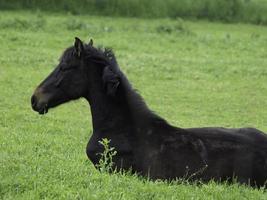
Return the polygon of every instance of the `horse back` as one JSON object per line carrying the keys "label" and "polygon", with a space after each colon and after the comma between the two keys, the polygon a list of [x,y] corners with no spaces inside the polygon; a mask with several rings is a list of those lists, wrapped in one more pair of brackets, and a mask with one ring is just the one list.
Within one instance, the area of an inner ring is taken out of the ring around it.
{"label": "horse back", "polygon": [[257,129],[253,128],[232,128],[212,127],[205,127],[201,128],[189,128],[185,130],[191,135],[205,141],[211,141],[215,142],[217,141],[221,143],[223,142],[242,145],[249,146],[254,146],[257,148],[263,148],[267,150],[267,134]]}

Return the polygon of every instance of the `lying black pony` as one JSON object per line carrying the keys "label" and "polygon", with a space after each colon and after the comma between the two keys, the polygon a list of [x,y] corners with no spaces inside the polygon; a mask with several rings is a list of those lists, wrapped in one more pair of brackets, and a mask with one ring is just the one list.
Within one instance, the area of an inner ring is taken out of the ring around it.
{"label": "lying black pony", "polygon": [[262,132],[253,128],[230,129],[222,128],[195,128],[183,129],[172,126],[149,109],[141,97],[132,87],[124,74],[120,70],[113,53],[109,49],[101,50],[94,47],[92,40],[87,44],[83,44],[80,39],[75,38],[75,44],[64,51],[59,64],[49,76],[37,87],[31,99],[32,108],[40,114],[46,114],[49,108],[55,107],[63,103],[83,97],[88,100],[91,109],[93,125],[93,133],[88,143],[86,151],[89,159],[96,165],[98,164],[99,156],[103,149],[99,142],[103,137],[111,140],[110,145],[116,149],[117,153],[114,159],[114,166],[118,169],[130,169],[134,172],[155,179],[173,179],[190,177],[195,180],[207,181],[211,180],[222,181],[232,181],[234,177],[238,182],[256,186],[264,186],[267,179],[267,136]]}

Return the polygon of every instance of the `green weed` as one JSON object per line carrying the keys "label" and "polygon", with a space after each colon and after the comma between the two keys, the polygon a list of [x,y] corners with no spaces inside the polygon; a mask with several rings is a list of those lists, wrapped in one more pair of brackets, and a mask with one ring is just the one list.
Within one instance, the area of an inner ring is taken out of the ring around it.
{"label": "green weed", "polygon": [[104,138],[98,142],[102,145],[104,150],[103,153],[100,153],[100,158],[99,163],[96,167],[101,171],[99,172],[106,173],[114,171],[114,165],[113,161],[114,155],[115,157],[117,153],[114,147],[110,147],[110,140],[106,139],[108,138]]}
{"label": "green weed", "polygon": [[175,23],[169,24],[166,23],[166,24],[161,25],[157,27],[156,26],[156,31],[159,33],[165,33],[172,34],[170,33],[183,34],[190,35],[194,34],[192,32],[184,22],[181,18],[177,18],[179,19],[175,20]]}
{"label": "green weed", "polygon": [[26,29],[33,30],[40,30],[44,28],[46,24],[46,20],[44,18],[40,17],[32,20],[17,18],[7,20],[0,24],[0,27],[4,29],[13,29],[22,30]]}

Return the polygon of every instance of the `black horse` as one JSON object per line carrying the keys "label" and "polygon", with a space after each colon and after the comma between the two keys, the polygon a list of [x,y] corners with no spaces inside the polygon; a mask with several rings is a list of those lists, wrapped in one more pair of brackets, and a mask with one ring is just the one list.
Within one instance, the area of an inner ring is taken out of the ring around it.
{"label": "black horse", "polygon": [[110,145],[116,149],[117,153],[114,159],[114,166],[118,169],[130,169],[134,172],[144,176],[148,176],[152,179],[165,179],[170,180],[178,178],[189,178],[193,180],[209,181],[210,180],[231,182],[233,180],[254,186],[264,186],[267,179],[267,136],[262,132],[253,128],[230,129],[222,128],[192,128],[186,129],[174,127],[150,110],[141,97],[132,87],[126,77],[121,71],[111,50],[107,49],[102,50],[93,47],[92,39],[88,44],[84,44],[80,39],[75,38],[74,46],[69,47],[64,52],[57,67],[36,89],[31,99],[32,108],[40,114],[45,114],[50,109],[63,103],[83,97],[88,100],[91,109],[93,125],[93,133],[88,143],[86,151],[88,157],[96,167],[100,158],[98,154],[104,151],[99,142],[103,137],[111,140]]}

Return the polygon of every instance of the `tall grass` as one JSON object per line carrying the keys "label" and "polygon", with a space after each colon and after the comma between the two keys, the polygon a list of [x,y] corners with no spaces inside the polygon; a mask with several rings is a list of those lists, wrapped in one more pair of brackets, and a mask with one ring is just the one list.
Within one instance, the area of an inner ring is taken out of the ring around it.
{"label": "tall grass", "polygon": [[73,14],[86,14],[103,15],[116,16],[139,17],[169,17],[173,18],[178,17],[207,19],[212,20],[219,20],[229,22],[246,22],[258,24],[267,24],[267,0],[164,0],[166,1],[158,0],[41,0],[0,0],[0,9],[38,9],[59,12],[69,12]]}

